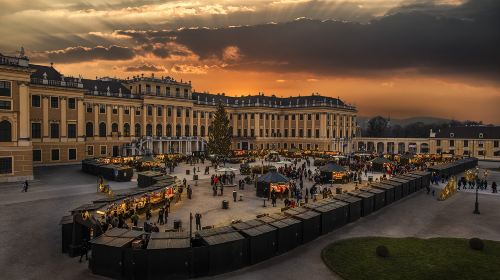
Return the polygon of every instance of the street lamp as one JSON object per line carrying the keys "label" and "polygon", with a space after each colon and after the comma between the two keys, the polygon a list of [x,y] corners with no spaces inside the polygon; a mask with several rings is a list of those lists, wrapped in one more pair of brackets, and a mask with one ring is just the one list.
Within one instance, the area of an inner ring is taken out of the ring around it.
{"label": "street lamp", "polygon": [[[477,184],[476,187],[476,193],[475,208],[473,214],[480,214],[479,208],[478,197],[479,184]],[[476,171],[476,179],[479,175],[479,171],[477,166]]]}

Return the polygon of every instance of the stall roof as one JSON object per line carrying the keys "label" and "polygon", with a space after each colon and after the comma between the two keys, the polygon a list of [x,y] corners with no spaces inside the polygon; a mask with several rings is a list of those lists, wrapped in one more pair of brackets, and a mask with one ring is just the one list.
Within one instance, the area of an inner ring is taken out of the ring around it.
{"label": "stall roof", "polygon": [[283,214],[281,213],[272,213],[274,214],[269,214],[269,217],[274,219],[276,220],[280,220],[288,218]]}
{"label": "stall roof", "polygon": [[259,177],[257,181],[259,182],[270,183],[287,183],[291,180],[285,176],[281,174],[276,171],[269,171],[269,172]]}
{"label": "stall roof", "polygon": [[105,236],[112,237],[117,237],[121,236],[125,233],[129,231],[131,231],[130,230],[122,228],[113,228],[109,230],[107,230],[104,234]]}
{"label": "stall roof", "polygon": [[90,204],[85,204],[78,207],[70,211],[73,212],[78,212],[89,211],[93,211],[99,209],[107,204],[105,203],[94,203]]}
{"label": "stall roof", "polygon": [[68,216],[63,216],[60,221],[59,224],[60,225],[73,223],[73,216],[71,215],[66,215]]}
{"label": "stall roof", "polygon": [[187,248],[191,247],[191,243],[189,238],[184,238],[180,239],[179,238],[175,239],[150,239],[147,248],[148,250],[161,249],[166,249]]}
{"label": "stall roof", "polygon": [[259,218],[257,218],[261,221],[268,224],[273,222],[277,221],[277,220],[269,216],[264,216]]}
{"label": "stall roof", "polygon": [[383,157],[378,157],[370,161],[373,163],[379,164],[383,164],[386,163],[393,164],[393,162],[388,159],[387,159]]}
{"label": "stall roof", "polygon": [[330,162],[326,164],[325,165],[320,167],[319,170],[322,172],[344,172],[346,171],[345,168],[332,162]]}
{"label": "stall roof", "polygon": [[229,232],[227,233],[221,234],[205,237],[203,237],[204,241],[209,245],[214,245],[226,243],[241,240],[245,238],[239,233],[237,232]]}
{"label": "stall roof", "polygon": [[274,231],[276,229],[266,224],[264,224],[253,228],[252,228],[244,230],[242,232],[250,236],[258,236],[268,232]]}
{"label": "stall roof", "polygon": [[235,229],[229,226],[223,226],[225,227],[220,227],[208,229],[201,230],[197,232],[197,235],[201,237],[207,237],[211,236],[216,235],[233,232],[237,231]]}
{"label": "stall roof", "polygon": [[175,232],[152,232],[150,236],[150,239],[182,239],[189,238],[189,233],[187,232],[173,231]]}

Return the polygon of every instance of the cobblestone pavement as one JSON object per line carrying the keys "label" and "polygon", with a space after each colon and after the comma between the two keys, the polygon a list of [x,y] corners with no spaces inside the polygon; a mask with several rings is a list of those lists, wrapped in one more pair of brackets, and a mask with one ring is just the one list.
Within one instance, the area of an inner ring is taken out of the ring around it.
{"label": "cobblestone pavement", "polygon": [[[3,184],[0,188],[0,253],[0,269],[2,273],[2,279],[106,279],[91,274],[87,267],[87,263],[78,263],[78,259],[72,259],[61,253],[61,238],[58,223],[61,217],[67,214],[69,210],[102,196],[96,192],[96,178],[79,172],[79,166],[63,166],[37,169],[36,180],[31,185],[28,193],[21,193],[21,184]],[[260,279],[276,277],[284,277],[288,279],[332,279],[333,275],[323,264],[320,258],[320,250],[332,241],[357,236],[417,236],[422,237],[445,236],[467,237],[476,236],[483,238],[500,240],[500,213],[499,209],[500,197],[480,194],[480,215],[472,215],[474,196],[470,193],[461,192],[445,202],[439,202],[433,197],[421,192],[398,202],[354,223],[319,238],[288,253],[259,264],[234,272],[216,277],[216,279]],[[176,217],[186,222],[190,212],[200,211],[203,215],[203,225],[224,223],[236,218],[249,219],[259,213],[280,210],[272,207],[262,207],[262,201],[256,198],[253,186],[248,186],[243,193],[243,202],[230,203],[230,210],[220,210],[221,200],[232,198],[231,188],[226,188],[224,196],[212,197],[207,178],[202,175],[198,186],[194,186],[193,200],[184,199],[181,203],[175,206],[169,217],[169,226]],[[117,183],[111,182],[112,189],[116,192],[136,187],[136,182]],[[192,166],[184,166],[176,170],[179,174],[185,174],[184,170]],[[498,172],[490,172],[491,176],[499,176]]]}

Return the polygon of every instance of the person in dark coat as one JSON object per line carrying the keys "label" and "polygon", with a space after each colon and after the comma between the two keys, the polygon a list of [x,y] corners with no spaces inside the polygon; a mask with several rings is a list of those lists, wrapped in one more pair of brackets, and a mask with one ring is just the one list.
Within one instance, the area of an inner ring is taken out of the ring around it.
{"label": "person in dark coat", "polygon": [[202,216],[201,214],[197,212],[195,215],[196,229],[197,230],[201,230],[201,220]]}
{"label": "person in dark coat", "polygon": [[83,239],[82,245],[80,253],[80,257],[79,261],[81,264],[83,256],[85,256],[85,260],[88,261],[88,255],[89,245],[86,239]]}
{"label": "person in dark coat", "polygon": [[187,186],[187,191],[188,199],[192,199],[192,187],[191,189],[190,185]]}

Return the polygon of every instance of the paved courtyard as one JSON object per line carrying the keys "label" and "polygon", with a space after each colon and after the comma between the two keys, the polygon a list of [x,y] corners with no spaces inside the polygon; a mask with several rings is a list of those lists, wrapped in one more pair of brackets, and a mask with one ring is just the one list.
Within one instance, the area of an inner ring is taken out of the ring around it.
{"label": "paved courtyard", "polygon": [[[61,217],[67,214],[69,210],[102,196],[96,192],[96,178],[85,174],[79,171],[79,166],[64,166],[37,169],[36,181],[32,183],[28,193],[21,193],[21,184],[5,184],[0,187],[0,247],[0,267],[3,279],[106,279],[91,274],[85,264],[61,254],[61,238],[58,223]],[[480,205],[481,215],[472,215],[475,194],[467,192],[460,192],[445,202],[440,202],[423,191],[402,200],[369,216],[300,247],[286,254],[256,265],[231,273],[215,277],[217,279],[260,279],[276,277],[284,277],[288,279],[332,279],[333,275],[323,264],[320,258],[320,250],[329,243],[335,240],[358,236],[407,236],[430,237],[441,236],[464,237],[476,236],[487,239],[500,240],[500,195],[480,194]],[[219,209],[222,199],[232,200],[231,188],[226,188],[224,197],[212,197],[207,176],[202,176],[198,186],[194,186],[193,200],[189,201],[183,197],[183,201],[174,207],[169,217],[169,227],[175,218],[187,221],[190,211],[203,213],[203,225],[227,223],[234,219],[249,219],[262,212],[279,211],[279,207],[262,207],[262,200],[256,198],[254,188],[248,185],[243,193],[244,202],[230,203],[230,210]],[[136,187],[136,182],[117,183],[111,182],[114,193]],[[500,183],[500,172],[490,171],[489,181],[495,180]],[[184,169],[192,166],[184,166],[175,171],[179,174],[185,174]],[[496,168],[500,163],[480,163]]]}

